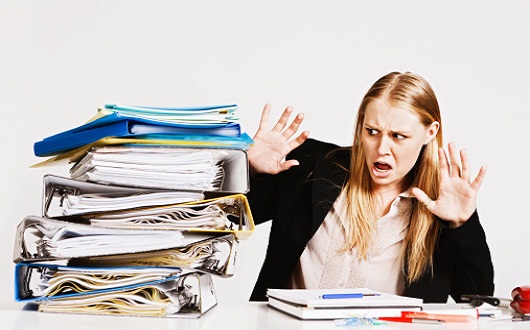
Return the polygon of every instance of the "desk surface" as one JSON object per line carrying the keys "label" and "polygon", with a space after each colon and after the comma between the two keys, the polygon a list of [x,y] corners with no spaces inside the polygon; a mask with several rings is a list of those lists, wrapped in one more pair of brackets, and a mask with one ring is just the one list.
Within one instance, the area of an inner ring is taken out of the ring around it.
{"label": "desk surface", "polygon": [[[148,329],[158,330],[173,329],[185,330],[214,329],[229,329],[233,330],[244,329],[301,329],[306,330],[327,329],[342,330],[360,328],[366,329],[368,327],[346,327],[336,326],[333,321],[302,321],[270,308],[265,303],[249,302],[219,304],[198,319],[157,318],[147,317],[112,316],[44,313],[33,311],[24,310],[24,304],[14,302],[12,303],[0,303],[0,328],[7,330],[21,330],[25,329],[40,330],[89,330]],[[432,325],[389,323],[388,325],[378,326],[377,329],[450,329],[530,329],[530,321],[520,322],[513,322],[506,320],[485,320],[481,320],[465,323],[448,323],[441,325]]]}

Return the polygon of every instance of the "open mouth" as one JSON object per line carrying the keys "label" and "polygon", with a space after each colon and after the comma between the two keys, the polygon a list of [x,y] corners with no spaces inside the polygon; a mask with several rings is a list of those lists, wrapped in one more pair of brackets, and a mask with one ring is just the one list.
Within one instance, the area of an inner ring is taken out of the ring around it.
{"label": "open mouth", "polygon": [[391,170],[392,168],[389,164],[382,162],[375,162],[374,165],[374,167],[377,171],[382,172],[386,172]]}

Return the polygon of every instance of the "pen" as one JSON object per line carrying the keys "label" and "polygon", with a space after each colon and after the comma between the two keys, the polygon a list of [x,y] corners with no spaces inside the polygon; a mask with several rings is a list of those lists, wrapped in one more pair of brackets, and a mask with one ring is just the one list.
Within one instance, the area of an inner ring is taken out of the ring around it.
{"label": "pen", "polygon": [[448,314],[433,314],[425,312],[414,312],[402,311],[402,317],[422,318],[425,319],[434,319],[441,320],[447,322],[469,322],[477,319],[472,316],[468,315]]}
{"label": "pen", "polygon": [[342,293],[340,294],[324,294],[320,297],[323,299],[338,299],[357,298],[362,298],[366,296],[376,296],[380,294],[366,293]]}
{"label": "pen", "polygon": [[409,317],[378,317],[378,320],[394,322],[412,323],[433,324],[440,324],[444,323],[444,321],[436,319],[415,318]]}

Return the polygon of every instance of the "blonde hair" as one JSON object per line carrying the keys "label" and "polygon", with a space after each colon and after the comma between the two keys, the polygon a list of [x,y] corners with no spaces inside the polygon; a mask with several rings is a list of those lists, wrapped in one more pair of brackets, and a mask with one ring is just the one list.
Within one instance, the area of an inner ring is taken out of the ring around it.
{"label": "blonde hair", "polygon": [[[412,186],[418,187],[435,200],[438,196],[439,179],[438,172],[438,146],[443,146],[440,111],[436,97],[429,83],[418,75],[409,72],[403,73],[393,72],[384,76],[374,83],[364,97],[357,114],[356,125],[351,159],[350,176],[345,188],[347,200],[347,214],[351,222],[348,230],[349,240],[346,249],[357,248],[359,255],[365,258],[372,239],[376,219],[371,191],[371,179],[366,163],[364,148],[361,137],[366,109],[369,103],[376,99],[388,101],[395,105],[409,108],[416,113],[423,125],[427,127],[437,120],[441,124],[435,139],[424,146],[415,165],[408,175],[408,179]],[[439,230],[439,225],[433,214],[412,197],[412,210],[408,233],[404,240],[402,254],[403,265],[407,270],[406,282],[410,283],[418,279],[428,268],[432,273],[432,258]]]}

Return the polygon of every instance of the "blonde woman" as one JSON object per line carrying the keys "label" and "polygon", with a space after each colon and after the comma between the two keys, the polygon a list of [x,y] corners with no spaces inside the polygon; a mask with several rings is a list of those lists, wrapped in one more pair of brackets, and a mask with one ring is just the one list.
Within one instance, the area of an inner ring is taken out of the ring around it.
{"label": "blonde woman", "polygon": [[458,302],[463,294],[492,295],[494,289],[491,256],[476,210],[477,194],[486,173],[486,167],[481,167],[476,177],[472,180],[469,161],[465,150],[458,151],[453,143],[449,143],[447,154],[443,148],[441,115],[436,97],[428,82],[417,74],[392,72],[377,80],[366,94],[358,110],[353,146],[346,148],[308,138],[309,132],[297,133],[304,114],[299,114],[288,124],[293,108],[287,107],[274,127],[269,129],[270,104],[265,105],[253,147],[247,151],[252,175],[249,199],[255,223],[272,220],[268,249],[251,300],[265,300],[266,288],[303,288],[310,289],[367,287],[373,290],[421,298],[426,302],[446,302],[449,296]]}

